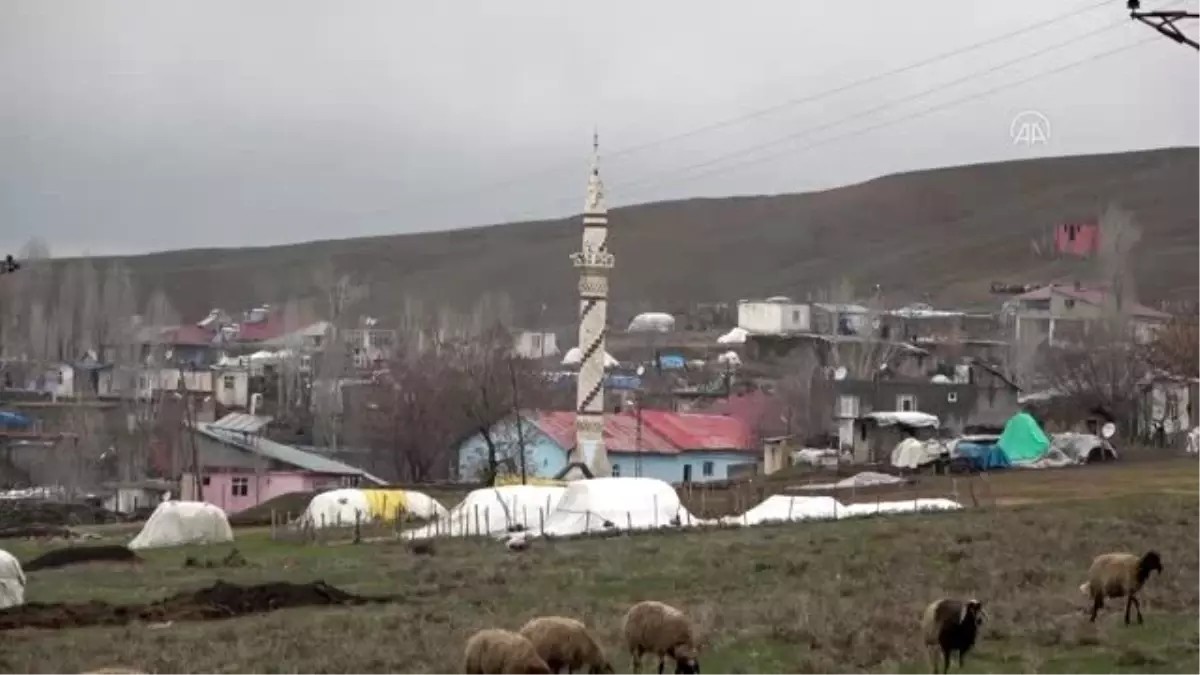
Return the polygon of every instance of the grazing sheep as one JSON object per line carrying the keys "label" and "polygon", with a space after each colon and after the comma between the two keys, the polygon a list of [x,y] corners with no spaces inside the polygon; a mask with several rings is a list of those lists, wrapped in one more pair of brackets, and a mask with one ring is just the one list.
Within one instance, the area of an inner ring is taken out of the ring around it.
{"label": "grazing sheep", "polygon": [[565,667],[569,674],[581,670],[594,674],[615,672],[601,649],[582,622],[571,618],[555,616],[533,618],[520,629],[520,634],[527,638],[534,646],[537,652],[550,668],[552,672],[558,672]]}
{"label": "grazing sheep", "polygon": [[548,674],[552,672],[544,660],[539,657],[532,643],[522,635],[501,629],[483,629],[474,634],[466,643],[462,672],[468,674]]}
{"label": "grazing sheep", "polygon": [[1138,624],[1143,624],[1143,619],[1139,602],[1136,595],[1143,586],[1152,571],[1157,571],[1160,576],[1163,570],[1159,554],[1153,550],[1140,557],[1129,553],[1112,553],[1096,556],[1089,570],[1089,580],[1080,586],[1081,592],[1091,597],[1093,602],[1090,621],[1094,622],[1106,598],[1126,597],[1124,621],[1127,626],[1130,622],[1130,607],[1136,608]]}
{"label": "grazing sheep", "polygon": [[961,671],[965,655],[975,644],[979,628],[987,614],[977,599],[963,600],[942,598],[933,602],[925,610],[922,617],[922,634],[934,673],[938,672],[938,652],[940,648],[942,659],[942,673],[948,672],[952,652],[957,651]]}
{"label": "grazing sheep", "polygon": [[676,662],[676,673],[700,673],[695,640],[691,625],[686,616],[678,609],[657,601],[643,601],[633,606],[624,617],[623,633],[632,658],[632,673],[638,673],[644,654],[658,655],[659,661],[658,673],[662,674],[666,655]]}

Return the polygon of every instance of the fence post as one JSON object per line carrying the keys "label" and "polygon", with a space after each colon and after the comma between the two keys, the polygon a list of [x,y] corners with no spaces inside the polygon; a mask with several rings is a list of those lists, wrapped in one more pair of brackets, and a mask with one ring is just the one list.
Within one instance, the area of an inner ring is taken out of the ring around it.
{"label": "fence post", "polygon": [[789,506],[787,518],[789,522],[792,520],[794,503],[795,498],[794,496],[789,498]]}
{"label": "fence post", "polygon": [[539,509],[539,524],[541,535],[544,536],[545,534],[545,522],[546,512]]}
{"label": "fence post", "polygon": [[654,523],[654,527],[657,528],[659,527],[658,516],[658,498],[656,493],[653,497]]}
{"label": "fence post", "polygon": [[490,506],[484,506],[484,523],[485,531],[477,534],[485,534],[490,535],[491,533]]}
{"label": "fence post", "polygon": [[361,526],[362,514],[361,510],[355,509],[355,519],[354,528],[353,543],[357,544],[361,543]]}
{"label": "fence post", "polygon": [[474,504],[473,507],[474,512],[475,534],[476,536],[480,536],[482,533],[480,526],[479,508],[479,504]]}
{"label": "fence post", "polygon": [[627,510],[627,531],[632,533],[633,529],[632,524],[632,519],[631,512]]}
{"label": "fence post", "polygon": [[590,532],[590,511],[585,513],[585,533]]}

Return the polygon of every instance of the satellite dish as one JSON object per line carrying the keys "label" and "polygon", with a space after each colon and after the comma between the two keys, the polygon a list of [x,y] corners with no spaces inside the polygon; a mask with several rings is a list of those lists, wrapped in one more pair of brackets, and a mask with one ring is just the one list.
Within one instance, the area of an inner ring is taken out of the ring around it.
{"label": "satellite dish", "polygon": [[848,374],[847,368],[843,366],[838,366],[834,373],[834,379],[840,381],[845,379]]}
{"label": "satellite dish", "polygon": [[1116,432],[1116,428],[1115,424],[1111,422],[1107,422],[1102,426],[1100,431],[1102,438],[1107,439],[1105,440],[1112,438]]}

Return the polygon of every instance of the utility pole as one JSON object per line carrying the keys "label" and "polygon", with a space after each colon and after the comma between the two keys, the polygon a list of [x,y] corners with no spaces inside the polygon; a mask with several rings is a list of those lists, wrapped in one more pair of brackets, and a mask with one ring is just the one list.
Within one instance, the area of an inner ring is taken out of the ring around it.
{"label": "utility pole", "polygon": [[204,502],[203,479],[201,473],[201,466],[198,448],[194,418],[191,409],[191,403],[185,379],[181,373],[178,385],[178,389],[183,407],[184,419],[184,425],[187,437],[190,441],[191,459],[191,465],[195,490],[195,501]]}
{"label": "utility pole", "polygon": [[635,446],[635,464],[634,473],[635,477],[642,477],[642,461],[643,429],[642,404],[642,397],[644,385],[641,378],[644,377],[645,371],[644,366],[639,365],[636,372],[639,379],[637,388],[634,390],[635,398],[635,417],[636,421]]}
{"label": "utility pole", "polygon": [[1140,0],[1127,0],[1127,5],[1132,19],[1139,21],[1153,28],[1163,35],[1178,43],[1190,46],[1195,49],[1200,50],[1200,43],[1184,34],[1176,24],[1184,19],[1190,19],[1194,20],[1200,17],[1198,13],[1178,10],[1140,11]]}
{"label": "utility pole", "polygon": [[515,364],[511,356],[508,361],[508,365],[512,390],[513,406],[514,417],[516,422],[518,440],[520,477],[522,486],[527,484],[526,460],[526,450],[523,432],[523,422],[520,410],[519,397],[519,389],[516,374]]}

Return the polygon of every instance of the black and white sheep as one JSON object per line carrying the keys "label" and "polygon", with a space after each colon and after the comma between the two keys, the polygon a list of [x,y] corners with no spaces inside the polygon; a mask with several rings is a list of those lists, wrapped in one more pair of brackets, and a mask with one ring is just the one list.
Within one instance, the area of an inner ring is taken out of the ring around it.
{"label": "black and white sheep", "polygon": [[462,672],[468,674],[548,674],[552,672],[544,660],[540,658],[531,642],[520,634],[500,629],[482,629],[475,634],[466,642]]}
{"label": "black and white sheep", "polygon": [[559,672],[565,668],[568,673],[585,672],[594,674],[615,672],[602,649],[583,623],[575,619],[558,616],[546,616],[532,619],[523,626],[518,632],[532,643],[538,654],[547,664],[553,672]]}
{"label": "black and white sheep", "polygon": [[975,599],[965,600],[944,598],[932,602],[925,610],[922,617],[922,634],[933,672],[938,673],[939,650],[942,663],[942,673],[948,672],[952,652],[958,652],[959,667],[962,668],[965,654],[972,649],[976,641],[979,629],[986,616],[981,602]]}
{"label": "black and white sheep", "polygon": [[671,657],[676,663],[676,673],[700,673],[695,636],[690,622],[682,611],[667,604],[655,601],[644,601],[636,604],[628,611],[624,618],[622,631],[632,658],[632,673],[638,673],[644,654],[653,654],[659,657],[658,673],[663,673],[665,657]]}
{"label": "black and white sheep", "polygon": [[1145,583],[1152,571],[1156,571],[1161,575],[1163,569],[1160,555],[1154,551],[1150,551],[1140,557],[1129,553],[1109,553],[1095,557],[1089,571],[1089,580],[1080,586],[1080,591],[1092,598],[1092,607],[1090,621],[1094,622],[1106,598],[1126,597],[1124,620],[1127,626],[1130,622],[1130,611],[1131,607],[1136,609],[1138,623],[1142,625],[1143,621],[1139,600],[1135,597]]}

